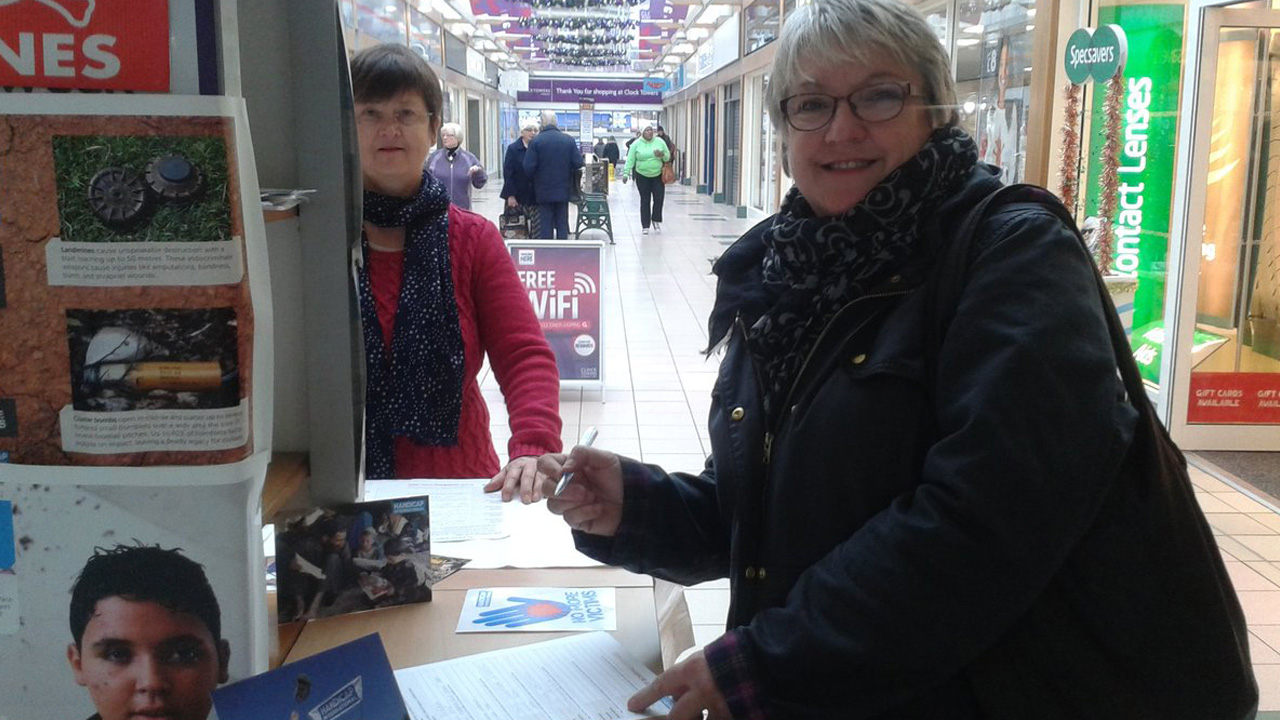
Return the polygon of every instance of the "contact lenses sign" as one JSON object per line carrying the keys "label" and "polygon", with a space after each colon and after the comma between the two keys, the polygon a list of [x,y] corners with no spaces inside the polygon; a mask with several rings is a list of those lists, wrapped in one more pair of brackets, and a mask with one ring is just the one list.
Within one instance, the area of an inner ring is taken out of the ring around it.
{"label": "contact lenses sign", "polygon": [[[1067,73],[1074,83],[1085,67],[1094,81],[1116,77],[1122,88],[1121,119],[1117,166],[1119,198],[1113,220],[1115,250],[1111,269],[1115,274],[1137,279],[1132,327],[1143,328],[1162,320],[1166,281],[1180,85],[1184,5],[1161,4],[1102,7],[1098,19],[1104,24],[1091,34],[1086,48],[1074,34],[1065,56]],[[1101,187],[1107,111],[1103,90],[1092,93],[1088,171],[1083,183],[1092,188]],[[1086,214],[1097,215],[1098,196],[1093,192],[1086,202]],[[1123,64],[1117,69],[1108,69],[1111,54],[1114,47]],[[1144,378],[1157,383],[1158,365],[1144,369]],[[1132,337],[1135,353],[1142,349],[1140,333]],[[1072,55],[1072,49],[1098,50]],[[1079,61],[1073,70],[1072,57]],[[1109,39],[1113,31],[1117,40]]]}

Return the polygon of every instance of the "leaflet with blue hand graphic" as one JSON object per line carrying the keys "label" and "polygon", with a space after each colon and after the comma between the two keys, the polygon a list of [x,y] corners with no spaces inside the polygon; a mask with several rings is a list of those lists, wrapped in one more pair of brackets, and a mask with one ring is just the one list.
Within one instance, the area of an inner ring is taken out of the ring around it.
{"label": "leaflet with blue hand graphic", "polygon": [[469,589],[467,593],[457,628],[457,633],[510,632],[613,631],[617,629],[615,589],[611,587],[595,588],[501,587]]}

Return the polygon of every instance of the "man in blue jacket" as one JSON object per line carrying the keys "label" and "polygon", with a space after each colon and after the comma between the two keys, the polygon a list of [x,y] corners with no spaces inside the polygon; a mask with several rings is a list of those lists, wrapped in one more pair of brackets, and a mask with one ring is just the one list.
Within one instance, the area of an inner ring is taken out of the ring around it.
{"label": "man in blue jacket", "polygon": [[555,112],[544,110],[541,114],[542,130],[529,144],[523,162],[525,174],[532,178],[539,209],[539,225],[537,237],[547,239],[567,239],[569,234],[568,207],[573,171],[584,166],[583,156],[575,140],[559,130]]}

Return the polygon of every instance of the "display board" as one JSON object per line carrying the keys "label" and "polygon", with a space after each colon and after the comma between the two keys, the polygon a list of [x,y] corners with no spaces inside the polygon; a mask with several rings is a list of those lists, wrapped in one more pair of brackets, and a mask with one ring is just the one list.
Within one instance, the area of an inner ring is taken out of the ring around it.
{"label": "display board", "polygon": [[[0,442],[11,463],[38,465],[212,465],[245,460],[258,446],[251,434],[255,376],[270,367],[256,350],[254,299],[269,303],[269,292],[253,293],[246,261],[246,219],[262,223],[254,186],[250,196],[241,181],[253,158],[237,140],[246,133],[229,101],[161,98],[151,101],[30,96],[6,104],[7,137],[0,139],[0,176],[10,178],[0,196],[0,254],[4,256],[6,303],[0,314],[0,334],[7,339],[0,360],[0,400],[6,431]],[[128,114],[103,114],[110,104]],[[86,113],[68,112],[66,107],[91,109]],[[209,112],[189,115],[200,104]],[[265,261],[260,281],[266,290]]]}
{"label": "display board", "polygon": [[[62,720],[111,713],[111,683],[100,674],[107,659],[144,656],[102,650],[100,624],[124,617],[109,632],[139,646],[197,615],[164,611],[164,603],[121,599],[144,591],[118,588],[89,603],[93,614],[78,643],[70,593],[88,567],[110,566],[109,582],[175,583],[169,594],[205,587],[219,606],[193,630],[202,640],[184,649],[206,669],[191,701],[200,708],[215,685],[265,670],[268,644],[259,504],[271,446],[271,310],[263,222],[244,105],[239,99],[191,96],[37,94],[8,96],[0,115],[0,288],[0,512],[0,717],[27,720]],[[167,567],[196,568],[187,580]]]}
{"label": "display board", "polygon": [[525,287],[548,342],[556,356],[561,383],[603,385],[603,320],[601,282],[603,275],[603,241],[595,240],[552,241],[548,240],[513,240],[507,242],[517,273]]}

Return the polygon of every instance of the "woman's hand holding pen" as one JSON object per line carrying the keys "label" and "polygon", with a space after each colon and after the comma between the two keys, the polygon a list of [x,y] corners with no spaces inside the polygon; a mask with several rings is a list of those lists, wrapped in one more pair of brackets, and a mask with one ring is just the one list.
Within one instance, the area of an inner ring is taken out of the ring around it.
{"label": "woman's hand holding pen", "polygon": [[[623,492],[621,466],[616,454],[578,444],[568,453],[546,454],[539,459],[538,470],[544,478],[542,492],[547,499],[547,507],[554,514],[561,515],[571,528],[596,535],[609,536],[616,534],[621,518]],[[554,495],[555,485],[565,472],[574,472],[573,481],[567,485],[559,496]]]}

